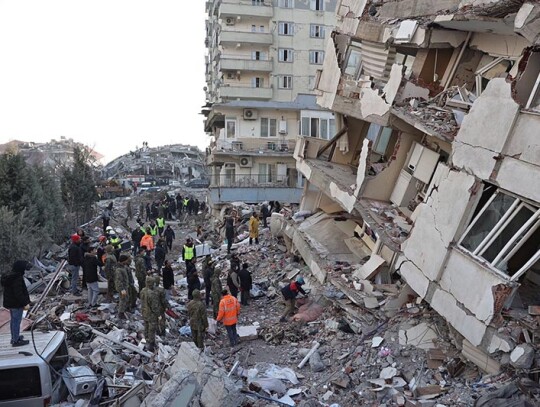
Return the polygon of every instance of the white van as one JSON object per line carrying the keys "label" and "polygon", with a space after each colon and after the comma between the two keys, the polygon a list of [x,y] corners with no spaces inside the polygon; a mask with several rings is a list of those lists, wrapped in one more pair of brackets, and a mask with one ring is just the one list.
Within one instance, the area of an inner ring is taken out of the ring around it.
{"label": "white van", "polygon": [[10,342],[11,334],[0,334],[0,407],[42,407],[58,403],[66,399],[67,395],[67,389],[61,377],[53,371],[60,372],[68,364],[69,359],[65,333],[60,331],[42,332],[34,331],[34,338],[36,347],[41,357],[35,351],[30,332],[21,332],[31,343],[20,347],[12,347]]}

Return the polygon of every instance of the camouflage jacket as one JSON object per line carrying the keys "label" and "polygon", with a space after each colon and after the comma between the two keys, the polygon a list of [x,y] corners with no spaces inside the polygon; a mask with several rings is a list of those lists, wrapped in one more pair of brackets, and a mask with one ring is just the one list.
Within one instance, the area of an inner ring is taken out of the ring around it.
{"label": "camouflage jacket", "polygon": [[155,291],[157,292],[158,298],[158,303],[159,315],[163,315],[165,312],[169,307],[168,301],[166,300],[165,291],[163,288],[158,286],[159,287],[155,287]]}
{"label": "camouflage jacket", "polygon": [[145,319],[148,319],[156,321],[161,314],[160,311],[160,303],[159,294],[156,289],[148,289],[146,288],[142,291],[146,290],[145,295],[141,295],[141,308],[143,309]]}
{"label": "camouflage jacket", "polygon": [[206,308],[204,304],[201,300],[197,300],[193,299],[188,303],[187,308],[190,324],[191,330],[204,330],[208,328],[208,322],[207,317]]}
{"label": "camouflage jacket", "polygon": [[147,275],[146,270],[146,266],[145,262],[144,257],[143,255],[138,255],[135,260],[135,273],[138,280],[143,280],[145,279]]}
{"label": "camouflage jacket", "polygon": [[115,286],[116,290],[120,292],[120,291],[124,290],[128,291],[129,285],[129,274],[130,272],[127,267],[123,265],[120,265],[116,267],[115,279]]}
{"label": "camouflage jacket", "polygon": [[104,266],[105,275],[109,278],[114,278],[115,274],[115,271],[117,267],[117,261],[115,256],[111,253],[112,254],[107,254]]}

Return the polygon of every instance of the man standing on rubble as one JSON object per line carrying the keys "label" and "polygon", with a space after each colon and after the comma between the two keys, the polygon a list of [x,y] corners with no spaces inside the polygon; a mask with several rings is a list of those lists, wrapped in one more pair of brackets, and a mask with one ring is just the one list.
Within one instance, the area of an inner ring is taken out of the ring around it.
{"label": "man standing on rubble", "polygon": [[119,263],[116,269],[115,278],[115,286],[119,294],[118,315],[119,319],[126,319],[126,314],[124,313],[128,310],[129,302],[129,294],[130,290],[129,275],[129,267],[131,263],[131,259],[129,255],[120,255]]}
{"label": "man standing on rubble", "polygon": [[174,241],[175,239],[175,233],[173,229],[172,230],[171,225],[167,225],[166,230],[165,228],[164,235],[165,239],[168,250],[172,250],[173,239]]}
{"label": "man standing on rubble", "polygon": [[199,349],[204,350],[204,338],[206,330],[208,327],[208,320],[206,312],[206,308],[201,300],[201,295],[199,290],[193,290],[193,299],[188,303],[187,308],[192,336],[194,342]]}
{"label": "man standing on rubble", "polygon": [[107,227],[109,226],[110,219],[112,216],[113,202],[110,202],[107,207],[103,210],[102,215],[103,229],[103,233],[106,234]]}
{"label": "man standing on rubble", "polygon": [[228,275],[227,280],[227,285],[229,289],[230,294],[234,297],[237,298],[238,293],[240,289],[241,284],[240,283],[240,279],[238,275],[238,273],[235,269],[231,268]]}
{"label": "man standing on rubble", "polygon": [[215,267],[213,273],[211,280],[211,293],[213,309],[213,314],[214,320],[217,316],[219,311],[219,305],[222,298],[222,292],[223,290],[220,278],[221,273],[221,269],[219,267]]}
{"label": "man standing on rubble", "polygon": [[247,306],[250,298],[250,291],[252,287],[252,277],[250,272],[248,268],[248,264],[244,263],[241,269],[238,274],[240,280],[241,302],[242,305]]}
{"label": "man standing on rubble", "polygon": [[158,294],[154,287],[155,281],[152,276],[148,276],[146,282],[146,287],[141,292],[141,309],[144,322],[144,334],[147,345],[147,349],[150,351],[154,351],[155,345],[156,332],[158,328],[159,308],[159,301]]}
{"label": "man standing on rubble", "polygon": [[236,325],[238,321],[238,317],[240,310],[240,304],[236,298],[229,294],[229,293],[225,288],[222,292],[223,297],[219,304],[219,310],[218,315],[216,321],[222,321],[227,331],[227,332],[231,347],[235,346],[238,342],[238,336],[236,328]]}
{"label": "man standing on rubble", "polygon": [[161,336],[165,335],[166,331],[165,332],[166,324],[166,312],[169,308],[169,304],[166,298],[166,294],[164,289],[160,285],[160,276],[155,274],[154,279],[154,286],[158,296],[158,331]]}
{"label": "man standing on rubble", "polygon": [[199,278],[195,264],[191,263],[187,263],[186,273],[187,273],[188,296],[188,299],[191,300],[192,298],[192,294],[195,289],[200,290],[201,287]]}
{"label": "man standing on rubble", "polygon": [[10,311],[10,318],[11,346],[16,347],[23,346],[29,344],[20,333],[20,327],[22,320],[24,309],[28,309],[30,303],[30,299],[24,279],[25,270],[29,270],[31,266],[27,261],[19,260],[12,265],[12,271],[1,276],[0,281],[4,289],[3,306]]}
{"label": "man standing on rubble", "polygon": [[165,260],[164,265],[162,269],[162,275],[163,287],[165,291],[167,301],[171,299],[172,289],[174,285],[174,272],[171,265],[169,260]]}
{"label": "man standing on rubble", "polygon": [[156,220],[158,231],[159,238],[160,237],[162,237],[165,226],[165,220],[164,216],[159,216]]}
{"label": "man standing on rubble", "polygon": [[88,303],[89,307],[94,307],[97,305],[97,301],[99,293],[98,278],[98,259],[96,253],[96,246],[90,246],[88,250],[84,255],[83,264],[83,273],[87,285],[88,293]]}
{"label": "man standing on rubble", "polygon": [[107,280],[107,289],[106,300],[109,302],[112,302],[115,289],[115,276],[117,264],[117,260],[114,254],[114,249],[110,244],[105,247],[105,259],[104,266],[105,276]]}
{"label": "man standing on rubble", "polygon": [[165,260],[166,256],[166,250],[165,248],[163,239],[159,238],[157,242],[154,254],[157,269],[158,273],[161,273],[161,269]]}
{"label": "man standing on rubble", "polygon": [[182,253],[182,258],[186,264],[186,269],[188,264],[189,263],[194,263],[196,258],[196,249],[191,238],[188,237],[186,240],[186,244],[183,246]]}
{"label": "man standing on rubble", "polygon": [[267,228],[267,219],[270,215],[270,212],[268,206],[266,202],[264,202],[261,207],[261,215],[263,222],[263,227],[266,228]]}
{"label": "man standing on rubble", "polygon": [[227,241],[227,253],[230,254],[232,245],[234,241],[235,235],[235,221],[233,215],[229,215],[225,217],[224,225],[221,227],[225,227],[225,237]]}
{"label": "man standing on rubble", "polygon": [[151,234],[151,230],[149,227],[146,229],[146,233],[142,238],[140,242],[140,246],[142,247],[146,247],[147,248],[145,249],[150,251],[154,249],[154,243],[153,238]]}
{"label": "man standing on rubble", "polygon": [[71,244],[68,249],[68,265],[67,267],[71,274],[71,285],[70,290],[72,295],[81,296],[80,292],[77,287],[79,278],[79,272],[82,265],[83,259],[83,253],[81,247],[81,237],[77,234],[73,234],[71,237]]}
{"label": "man standing on rubble", "polygon": [[207,308],[210,302],[212,282],[212,278],[214,270],[214,263],[210,255],[206,255],[205,259],[203,263],[203,276],[205,287],[205,301]]}
{"label": "man standing on rubble", "polygon": [[135,273],[137,280],[139,288],[139,296],[145,287],[147,279],[147,271],[145,258],[146,252],[146,248],[147,247],[143,246],[139,248],[139,252],[135,260]]}
{"label": "man standing on rubble", "polygon": [[255,240],[255,244],[259,244],[259,223],[260,223],[258,214],[254,211],[249,221],[249,244],[251,245],[253,241],[254,240]]}
{"label": "man standing on rubble", "polygon": [[303,277],[298,277],[297,279],[284,287],[283,287],[281,291],[286,304],[285,310],[280,319],[280,322],[285,322],[287,317],[295,311],[296,298],[299,292],[306,296],[308,296],[301,286],[305,284]]}
{"label": "man standing on rubble", "polygon": [[144,235],[145,234],[141,228],[141,226],[137,225],[133,230],[131,236],[133,247],[133,256],[137,256],[138,252],[140,246],[140,243]]}

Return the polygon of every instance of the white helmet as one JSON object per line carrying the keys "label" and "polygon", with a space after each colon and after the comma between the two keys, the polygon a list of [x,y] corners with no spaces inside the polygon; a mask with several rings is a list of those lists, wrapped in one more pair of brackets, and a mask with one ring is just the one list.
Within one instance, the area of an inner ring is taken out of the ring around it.
{"label": "white helmet", "polygon": [[108,232],[114,231],[112,227],[113,226],[107,226],[106,229],[107,233]]}

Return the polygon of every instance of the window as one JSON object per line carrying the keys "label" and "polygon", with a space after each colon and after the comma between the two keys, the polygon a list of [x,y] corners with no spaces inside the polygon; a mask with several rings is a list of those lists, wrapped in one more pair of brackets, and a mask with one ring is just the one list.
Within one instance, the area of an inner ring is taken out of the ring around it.
{"label": "window", "polygon": [[276,132],[277,124],[277,119],[261,118],[261,137],[276,137],[277,135],[277,130]]}
{"label": "window", "polygon": [[385,155],[390,139],[392,133],[392,129],[388,127],[383,127],[379,125],[371,123],[367,133],[366,138],[372,141],[372,151],[376,153],[381,155]]}
{"label": "window", "polygon": [[526,271],[540,259],[540,250],[537,245],[540,240],[540,209],[514,196],[497,189],[492,185],[486,184],[474,217],[464,234],[460,242],[461,247],[488,262],[493,267],[516,279]]}
{"label": "window", "polygon": [[275,179],[276,165],[274,164],[259,163],[259,183],[266,183],[273,182]]}
{"label": "window", "polygon": [[324,56],[324,52],[322,51],[309,51],[309,60],[310,64],[322,64],[323,62]]}
{"label": "window", "polygon": [[283,89],[292,89],[292,76],[279,76],[278,79],[278,88]]}
{"label": "window", "polygon": [[265,60],[267,59],[265,53],[260,51],[253,51],[252,54],[252,60]]}
{"label": "window", "polygon": [[234,138],[236,134],[236,118],[226,118],[225,121],[225,126],[226,138]]}
{"label": "window", "polygon": [[325,33],[324,26],[315,24],[311,24],[310,27],[310,37],[315,38],[323,38],[325,37]]}
{"label": "window", "polygon": [[251,28],[251,32],[255,32],[257,31],[257,27],[256,25],[252,25]]}
{"label": "window", "polygon": [[399,52],[397,52],[395,58],[395,63],[397,63],[403,66],[403,72],[405,79],[409,79],[412,72],[412,70],[413,64],[415,60],[415,56],[413,55],[404,54]]}
{"label": "window", "polygon": [[350,75],[356,80],[360,74],[362,65],[361,52],[359,48],[350,47],[348,52],[347,61],[344,71],[346,75]]}
{"label": "window", "polygon": [[294,8],[294,0],[279,0],[279,4],[278,2],[279,7],[284,8]]}
{"label": "window", "polygon": [[40,371],[38,366],[32,366],[28,367],[20,367],[0,370],[0,401],[12,400],[15,404],[24,403],[20,401],[18,402],[14,400],[42,396],[41,379]]}
{"label": "window", "polygon": [[335,119],[331,118],[305,117],[301,117],[301,136],[318,137],[324,139],[329,139],[334,136],[335,132]]}
{"label": "window", "polygon": [[259,32],[264,33],[265,31],[265,26],[261,25],[260,27],[259,25]]}
{"label": "window", "polygon": [[311,10],[320,11],[324,11],[324,0],[310,0],[310,8]]}
{"label": "window", "polygon": [[252,5],[256,5],[254,6],[260,5],[264,5],[264,0],[252,0]]}
{"label": "window", "polygon": [[257,77],[253,77],[255,78],[252,78],[252,87],[255,88],[262,88],[264,85],[264,78]]}
{"label": "window", "polygon": [[293,51],[292,49],[288,49],[280,48],[278,51],[278,58],[279,62],[293,62]]}
{"label": "window", "polygon": [[279,22],[278,25],[278,34],[281,35],[289,35],[289,36],[293,35],[293,23],[289,22]]}

